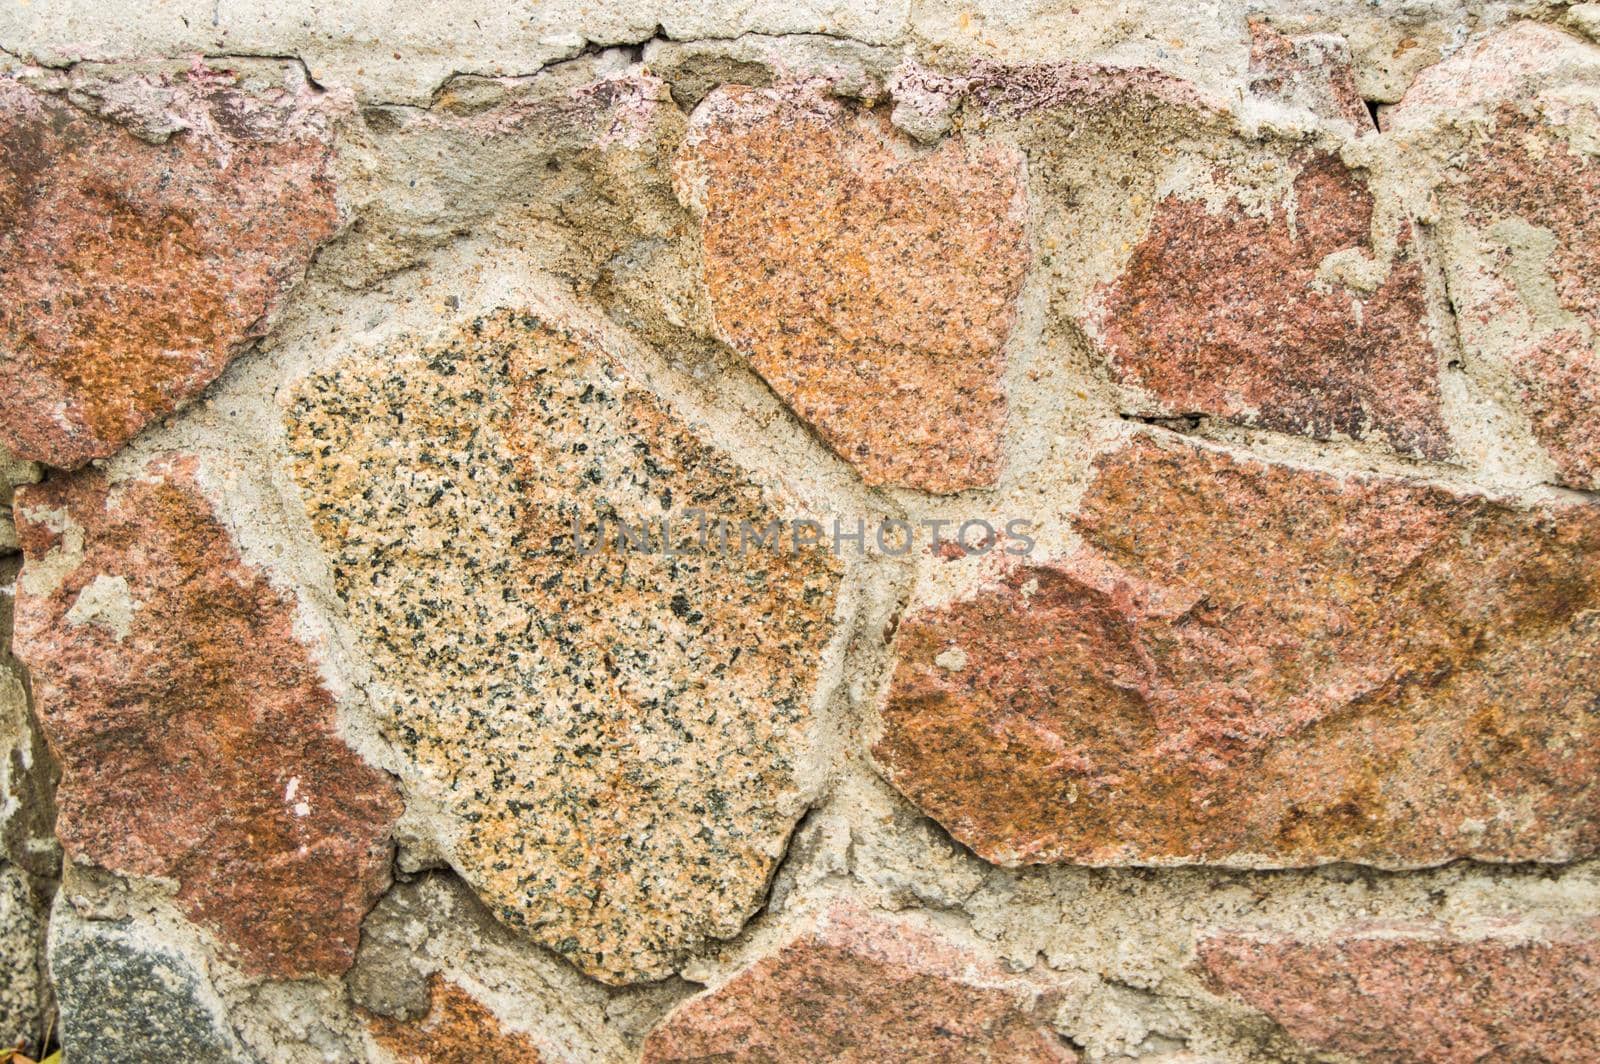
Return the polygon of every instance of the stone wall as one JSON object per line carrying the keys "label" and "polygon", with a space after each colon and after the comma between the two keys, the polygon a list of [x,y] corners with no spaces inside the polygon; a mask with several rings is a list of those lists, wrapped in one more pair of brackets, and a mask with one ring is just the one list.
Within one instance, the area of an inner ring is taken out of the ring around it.
{"label": "stone wall", "polygon": [[785,3],[311,4],[55,0],[0,9],[0,686],[0,1042],[81,1061],[520,1061],[1589,1062],[1600,1058],[1600,5],[1472,0]]}

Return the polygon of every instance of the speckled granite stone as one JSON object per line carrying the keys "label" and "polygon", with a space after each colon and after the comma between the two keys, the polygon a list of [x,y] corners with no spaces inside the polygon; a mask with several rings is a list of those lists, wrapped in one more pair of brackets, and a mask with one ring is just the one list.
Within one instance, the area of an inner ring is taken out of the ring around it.
{"label": "speckled granite stone", "polygon": [[1249,21],[1251,44],[1247,86],[1253,96],[1303,107],[1324,118],[1343,120],[1359,133],[1370,132],[1373,127],[1370,115],[1356,88],[1348,41],[1336,34],[1285,35],[1260,18]]}
{"label": "speckled granite stone", "polygon": [[257,1059],[242,1048],[226,1018],[225,1009],[203,968],[203,961],[163,939],[160,930],[134,922],[83,921],[64,903],[54,913],[50,937],[50,964],[60,1009],[60,1036],[65,1058],[73,1063],[182,1061],[186,1064],[246,1064]]}
{"label": "speckled granite stone", "polygon": [[[59,874],[58,850],[53,844],[53,812],[50,801],[54,772],[42,741],[33,726],[24,671],[11,654],[13,603],[20,556],[0,556],[0,1046],[11,1047],[20,1041],[35,1049],[43,1036],[48,999],[44,967],[45,900],[38,888]],[[0,489],[4,489],[4,456],[0,453]]]}
{"label": "speckled granite stone", "polygon": [[682,196],[703,213],[706,284],[720,332],[841,457],[855,465],[867,482],[947,492],[991,484],[998,475],[1006,413],[1003,351],[1030,256],[1023,229],[1022,158],[1014,148],[952,138],[919,153],[896,141],[886,119],[801,90],[762,90],[733,87],[716,91],[697,110],[679,167]]}
{"label": "speckled granite stone", "polygon": [[[444,841],[455,866],[500,916],[607,982],[661,978],[685,948],[736,931],[754,909],[806,799],[797,772],[809,749],[819,654],[828,639],[840,562],[829,553],[754,553],[744,558],[574,550],[573,514],[585,522],[584,546],[592,546],[597,512],[637,522],[690,507],[759,526],[784,511],[725,455],[699,441],[587,339],[527,314],[503,310],[465,323],[438,341],[404,340],[301,381],[286,416],[294,465],[314,527],[331,556],[337,589],[378,673],[373,692],[389,733],[412,766],[410,785],[442,805],[450,822]],[[673,528],[675,549],[697,550],[692,523]]]}
{"label": "speckled granite stone", "polygon": [[265,331],[266,318],[336,226],[329,139],[333,97],[293,83],[256,95],[241,90],[228,72],[199,67],[175,77],[134,76],[121,86],[102,87],[106,112],[155,111],[158,128],[133,131],[9,80],[0,80],[0,359],[0,442],[22,457],[70,468],[113,453],[133,434],[204,389],[245,345]]}
{"label": "speckled granite stone", "polygon": [[0,1043],[10,1048],[20,1042],[36,1048],[43,1033],[45,1004],[48,1000],[42,963],[44,923],[39,900],[20,867],[0,860]]}

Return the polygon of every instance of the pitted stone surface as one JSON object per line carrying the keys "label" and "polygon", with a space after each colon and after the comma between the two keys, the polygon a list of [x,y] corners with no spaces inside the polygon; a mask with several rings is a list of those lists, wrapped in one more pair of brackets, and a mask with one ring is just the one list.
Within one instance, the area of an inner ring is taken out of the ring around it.
{"label": "pitted stone surface", "polygon": [[1373,200],[1364,180],[1332,154],[1309,154],[1296,161],[1292,193],[1263,216],[1235,201],[1216,209],[1200,198],[1174,193],[1158,203],[1151,225],[1121,274],[1100,292],[1090,322],[1116,379],[1135,391],[1135,412],[1160,415],[1207,414],[1244,424],[1323,438],[1337,435],[1385,440],[1398,450],[1441,459],[1450,449],[1440,410],[1440,356],[1429,336],[1422,273],[1406,235],[1376,288],[1367,293],[1323,278],[1324,263],[1340,252],[1370,261]]}
{"label": "pitted stone surface", "polygon": [[45,1007],[48,1000],[42,963],[45,926],[40,903],[27,877],[18,866],[0,860],[0,971],[5,975],[0,981],[0,1038],[6,1046],[13,1047],[20,1043],[36,1048],[44,1036]]}
{"label": "pitted stone surface", "polygon": [[1533,1061],[1578,1064],[1600,1058],[1600,1024],[1593,1005],[1600,992],[1600,936],[1594,923],[1542,929],[1529,937],[1466,935],[1439,928],[1395,928],[1373,925],[1346,927],[1325,938],[1214,936],[1199,944],[1200,966],[1214,983],[1263,1011],[1308,1048],[1386,1064],[1474,1064],[1481,1061]]}
{"label": "pitted stone surface", "polygon": [[495,1015],[464,989],[444,977],[435,975],[428,981],[429,1011],[416,1021],[398,1021],[370,1014],[367,1021],[375,1040],[401,1064],[478,1064],[485,1061],[508,1064],[539,1064],[543,1060],[535,1045],[525,1036],[505,1029]]}
{"label": "pitted stone surface", "polygon": [[186,950],[162,941],[160,930],[137,922],[118,923],[81,920],[63,903],[53,915],[50,939],[50,963],[60,1011],[60,1037],[65,1058],[81,1062],[179,1060],[196,1064],[246,1064],[257,1059],[242,1048],[226,1018],[226,1012],[199,959]]}
{"label": "pitted stone surface", "polygon": [[1248,81],[1252,96],[1306,108],[1322,117],[1344,121],[1361,134],[1372,129],[1372,119],[1356,88],[1348,41],[1336,34],[1286,35],[1260,18],[1250,20],[1251,42]]}
{"label": "pitted stone surface", "polygon": [[335,704],[306,648],[293,634],[294,602],[241,559],[229,533],[197,486],[198,460],[176,455],[148,463],[140,477],[113,484],[89,469],[20,490],[17,510],[26,561],[19,584],[16,648],[30,669],[37,712],[63,769],[57,831],[69,855],[124,873],[177,880],[179,904],[233,947],[246,969],[280,977],[342,973],[353,961],[362,918],[389,880],[390,825],[401,810],[391,781],[348,749],[335,730]]}
{"label": "pitted stone surface", "polygon": [[999,472],[1006,413],[1004,348],[1028,261],[1020,155],[1012,148],[954,137],[921,152],[896,139],[886,118],[799,90],[732,88],[715,91],[696,111],[679,169],[681,196],[703,214],[705,278],[718,328],[785,401],[870,483],[951,492],[993,483]]}
{"label": "pitted stone surface", "polygon": [[[1554,460],[1560,482],[1577,488],[1600,489],[1600,424],[1593,415],[1600,398],[1600,174],[1595,145],[1600,113],[1592,94],[1600,78],[1600,49],[1545,27],[1521,23],[1427,71],[1395,110],[1394,127],[1419,150],[1431,141],[1457,147],[1440,179],[1450,291],[1467,357],[1504,362],[1535,434]],[[1487,112],[1475,128],[1452,104],[1481,104]],[[1442,112],[1444,126],[1420,133]]]}
{"label": "pitted stone surface", "polygon": [[918,924],[865,911],[847,903],[836,903],[791,939],[715,988],[680,1005],[647,1039],[643,1057],[645,1064],[676,1064],[697,1061],[864,1064],[988,1062],[992,1064],[1071,1064],[1078,1056],[1045,1025],[1046,1009],[1038,990]]}
{"label": "pitted stone surface", "polygon": [[139,75],[107,90],[106,110],[116,114],[118,103],[161,112],[160,124],[141,135],[10,80],[0,80],[0,361],[0,442],[21,457],[70,468],[113,453],[132,436],[204,389],[248,342],[260,336],[283,292],[299,279],[317,246],[333,232],[336,221],[328,138],[332,109],[311,87],[291,83],[259,97],[238,90],[230,73],[198,67],[180,76]]}
{"label": "pitted stone surface", "polygon": [[[1142,437],[1102,459],[1076,521],[1086,555],[1019,567],[969,599],[920,608],[903,624],[877,757],[897,786],[962,841],[992,861],[1297,866],[1340,860],[1395,866],[1428,865],[1456,858],[1561,861],[1595,854],[1600,844],[1600,729],[1589,679],[1600,660],[1600,506],[1582,500],[1527,507],[1380,475],[1336,477]],[[965,657],[960,671],[937,664],[954,647]]]}
{"label": "pitted stone surface", "polygon": [[44,968],[45,899],[42,888],[59,872],[58,849],[53,845],[50,804],[52,767],[33,725],[23,670],[11,654],[14,591],[21,558],[0,556],[0,974],[0,1046],[24,1045],[37,1050],[44,1037],[49,998]]}
{"label": "pitted stone surface", "polygon": [[[312,523],[332,558],[336,587],[378,673],[373,692],[390,733],[413,767],[411,785],[445,808],[452,863],[501,917],[610,983],[660,978],[689,947],[736,932],[760,902],[768,877],[804,804],[820,655],[829,638],[840,561],[819,550],[722,556],[700,549],[687,508],[759,528],[783,513],[780,498],[753,486],[728,457],[703,443],[584,336],[527,314],[501,310],[464,324],[437,342],[399,341],[383,354],[352,359],[299,383],[288,416],[290,445]],[[676,557],[608,549],[586,555],[574,549],[573,522],[581,522],[583,548],[594,548],[597,516],[654,524],[668,508],[678,517],[672,535]]]}

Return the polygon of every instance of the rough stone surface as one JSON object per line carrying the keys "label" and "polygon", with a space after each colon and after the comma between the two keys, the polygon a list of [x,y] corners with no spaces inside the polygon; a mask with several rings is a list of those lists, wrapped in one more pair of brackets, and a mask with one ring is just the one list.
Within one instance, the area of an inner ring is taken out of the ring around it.
{"label": "rough stone surface", "polygon": [[1257,97],[1306,108],[1321,117],[1345,121],[1356,131],[1365,132],[1372,128],[1372,121],[1355,83],[1348,42],[1339,34],[1285,35],[1261,19],[1250,20],[1251,41],[1248,82],[1251,93]]}
{"label": "rough stone surface", "polygon": [[45,928],[33,886],[18,866],[0,861],[0,972],[5,974],[0,981],[0,1043],[9,1048],[21,1044],[37,1049],[44,1037],[44,1008],[48,998],[43,967],[41,963]]}
{"label": "rough stone surface", "polygon": [[353,960],[360,919],[388,881],[389,827],[401,810],[392,783],[348,749],[335,730],[335,705],[309,654],[293,633],[294,602],[245,562],[197,484],[198,460],[173,456],[148,463],[140,476],[114,484],[88,470],[23,489],[17,507],[26,562],[19,584],[16,648],[31,671],[38,715],[63,769],[57,830],[69,855],[122,873],[176,879],[181,906],[232,945],[247,968],[279,977],[340,972]]}
{"label": "rough stone surface", "polygon": [[[45,918],[54,922],[69,1060],[317,1061],[1090,1061],[1101,1064],[1591,1060],[1600,882],[1599,634],[1591,173],[1600,144],[1600,6],[1537,0],[1130,0],[1119,2],[549,0],[524,10],[472,0],[316,5],[307,0],[20,0],[0,7],[0,637],[26,542],[21,667],[0,654],[0,1045],[50,1028]],[[823,540],[708,557],[693,512],[728,520],[819,519]],[[862,518],[868,544],[825,539]]]}
{"label": "rough stone surface", "polygon": [[63,903],[54,912],[50,937],[50,966],[60,1009],[60,1039],[66,1059],[82,1062],[180,1060],[197,1064],[232,1064],[254,1060],[241,1046],[227,1020],[224,1007],[208,977],[202,960],[191,952],[163,940],[159,929],[139,921],[107,922],[81,920]]}
{"label": "rough stone surface", "polygon": [[1600,112],[1591,93],[1600,79],[1600,50],[1548,28],[1526,25],[1506,31],[1428,71],[1395,110],[1394,122],[1420,149],[1428,141],[1406,127],[1424,124],[1443,108],[1448,119],[1456,117],[1451,103],[1475,101],[1487,109],[1480,126],[1463,131],[1448,123],[1434,138],[1459,147],[1440,178],[1451,298],[1457,308],[1460,334],[1469,357],[1506,364],[1518,401],[1556,465],[1559,482],[1578,488],[1600,489],[1600,430],[1593,413],[1600,400],[1600,283],[1600,168],[1595,161]]}
{"label": "rough stone surface", "polygon": [[1249,425],[1318,437],[1377,438],[1404,452],[1440,458],[1450,447],[1440,411],[1440,356],[1429,336],[1422,273],[1405,233],[1380,282],[1369,292],[1324,277],[1324,263],[1338,253],[1371,263],[1373,199],[1362,178],[1331,154],[1310,153],[1297,160],[1292,192],[1261,215],[1237,199],[1215,208],[1197,195],[1174,194],[1163,199],[1122,273],[1101,292],[1090,321],[1116,379],[1136,389],[1135,412],[1162,415],[1203,413]]}
{"label": "rough stone surface", "polygon": [[352,86],[366,102],[428,106],[440,84],[464,69],[495,77],[517,75],[576,56],[591,46],[635,45],[657,36],[673,40],[734,39],[746,34],[821,35],[874,44],[896,43],[907,30],[907,6],[885,0],[793,0],[763,5],[707,5],[697,0],[610,0],[603,4],[555,0],[521,12],[489,0],[452,0],[444,18],[435,0],[396,0],[381,10],[338,10],[305,0],[282,3],[249,2],[216,7],[203,0],[171,0],[156,10],[79,0],[62,0],[48,8],[0,9],[0,41],[9,51],[55,65],[78,59],[137,59],[152,55],[218,54],[295,55],[303,57],[318,83]]}
{"label": "rough stone surface", "polygon": [[494,1014],[458,985],[436,974],[429,982],[429,1010],[420,1020],[402,1022],[375,1015],[367,1020],[374,1037],[400,1064],[478,1064],[484,1060],[509,1064],[537,1064],[544,1059],[527,1037],[505,1030]]}
{"label": "rough stone surface", "polygon": [[1040,996],[1026,981],[1007,977],[990,964],[916,923],[868,913],[847,903],[837,903],[801,932],[716,988],[681,1004],[646,1040],[644,1064],[714,1060],[733,1062],[835,1061],[844,1064],[887,1062],[994,1062],[1067,1064],[1078,1056],[1043,1023]]}
{"label": "rough stone surface", "polygon": [[40,477],[42,471],[36,463],[23,461],[10,453],[4,446],[0,444],[0,555],[17,549],[18,543],[11,513],[14,488],[21,484],[36,482]]}
{"label": "rough stone surface", "polygon": [[655,320],[665,302],[679,325],[706,315],[682,304],[703,301],[691,280],[696,272],[690,219],[674,197],[669,164],[687,121],[660,79],[613,53],[603,53],[523,78],[455,78],[431,110],[367,111],[373,147],[371,167],[341,169],[338,193],[358,219],[318,256],[319,272],[360,288],[416,267],[467,232],[492,233],[498,245],[536,250],[538,267],[627,307],[630,320]]}
{"label": "rough stone surface", "polygon": [[51,766],[33,726],[24,675],[10,652],[14,591],[20,559],[0,557],[0,974],[0,1046],[26,1045],[35,1050],[43,1044],[48,999],[44,963],[44,910],[48,885],[58,873],[49,796]]}
{"label": "rough stone surface", "polygon": [[679,178],[684,198],[703,214],[706,283],[720,333],[838,454],[855,465],[867,482],[949,492],[990,484],[998,476],[1006,414],[1004,348],[1029,255],[1025,239],[1020,157],[1013,148],[952,138],[922,153],[896,143],[885,118],[803,92],[735,88],[716,91],[696,111]]}
{"label": "rough stone surface", "polygon": [[1466,936],[1439,929],[1398,929],[1375,926],[1344,928],[1325,939],[1223,935],[1206,939],[1199,947],[1200,966],[1219,988],[1236,994],[1266,1014],[1306,1047],[1389,1064],[1469,1064],[1491,1060],[1578,1063],[1600,1056],[1600,1023],[1593,1006],[1600,989],[1600,940],[1595,923],[1546,930],[1540,937]]}
{"label": "rough stone surface", "polygon": [[[1580,500],[1527,508],[1388,477],[1333,476],[1142,437],[1100,460],[1076,524],[1088,547],[1084,556],[1018,567],[969,599],[921,609],[904,623],[877,756],[896,785],[966,844],[996,862],[1211,863],[1288,866],[1343,860],[1386,865],[1425,865],[1459,858],[1562,861],[1593,854],[1600,842],[1595,776],[1600,740],[1588,676],[1600,657],[1600,506]],[[935,660],[956,646],[966,666],[951,671]]]}
{"label": "rough stone surface", "polygon": [[8,382],[0,398],[0,442],[24,458],[70,468],[115,452],[126,440],[206,387],[247,343],[263,333],[267,317],[336,223],[327,132],[330,110],[309,86],[289,84],[259,98],[236,90],[229,72],[198,67],[180,76],[134,78],[109,93],[103,110],[160,111],[160,123],[140,129],[154,144],[116,123],[9,80],[0,80],[0,342],[0,373]]}
{"label": "rough stone surface", "polygon": [[[299,383],[288,417],[290,445],[312,523],[331,556],[336,585],[378,673],[373,689],[391,736],[415,770],[411,784],[448,811],[451,862],[502,918],[610,983],[662,977],[687,947],[736,932],[755,907],[806,797],[800,764],[809,756],[819,655],[829,638],[840,562],[820,549],[721,556],[700,549],[687,508],[759,529],[784,514],[781,498],[754,487],[728,457],[693,436],[585,336],[528,314],[502,310],[470,321],[434,342],[400,341],[380,357],[355,358]],[[669,508],[681,518],[671,530],[675,557],[617,549],[615,521],[649,522],[659,551],[659,516]],[[600,515],[608,519],[607,549],[595,549]]]}

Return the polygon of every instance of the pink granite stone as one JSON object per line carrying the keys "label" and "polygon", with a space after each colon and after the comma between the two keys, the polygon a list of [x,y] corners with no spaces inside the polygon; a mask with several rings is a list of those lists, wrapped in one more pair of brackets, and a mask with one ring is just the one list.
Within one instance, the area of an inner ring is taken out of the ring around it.
{"label": "pink granite stone", "polygon": [[1600,489],[1600,423],[1593,414],[1600,397],[1600,281],[1600,170],[1590,149],[1600,114],[1590,95],[1600,74],[1600,50],[1548,27],[1520,22],[1426,71],[1395,109],[1392,122],[1409,152],[1442,154],[1448,162],[1438,184],[1450,291],[1467,360],[1505,365],[1518,403],[1553,462],[1557,482],[1580,489]]}
{"label": "pink granite stone", "polygon": [[1261,19],[1250,20],[1251,43],[1248,84],[1252,96],[1307,108],[1319,116],[1349,123],[1359,134],[1372,130],[1372,119],[1356,88],[1348,41],[1336,34],[1285,35]]}
{"label": "pink granite stone", "polygon": [[294,634],[294,601],[244,560],[197,485],[198,462],[176,456],[148,464],[139,478],[110,484],[97,472],[82,471],[18,491],[18,525],[26,561],[18,586],[15,649],[31,671],[36,709],[62,769],[57,830],[68,855],[126,874],[175,879],[181,906],[236,951],[246,969],[278,977],[339,974],[353,962],[361,920],[389,881],[390,827],[401,809],[391,780],[348,749],[337,733],[334,703],[310,654]]}
{"label": "pink granite stone", "polygon": [[1013,148],[955,137],[921,152],[897,141],[885,118],[798,90],[759,90],[735,87],[717,90],[698,108],[679,168],[681,194],[703,212],[705,278],[718,328],[785,402],[869,482],[944,493],[991,484],[998,475],[1006,413],[1004,348],[1028,261],[1020,154]]}
{"label": "pink granite stone", "polygon": [[1440,929],[1343,928],[1325,938],[1223,934],[1204,939],[1199,948],[1200,966],[1217,989],[1232,993],[1270,1017],[1307,1048],[1385,1064],[1476,1064],[1487,1061],[1537,1061],[1549,1064],[1586,1064],[1600,1058],[1600,940],[1595,923],[1543,929],[1531,937],[1467,936]]}
{"label": "pink granite stone", "polygon": [[262,335],[272,312],[336,225],[328,127],[333,113],[328,98],[303,87],[254,97],[237,90],[229,73],[199,67],[173,79],[130,79],[125,94],[160,99],[168,139],[154,144],[115,123],[13,81],[0,80],[0,355],[0,373],[9,385],[0,395],[0,443],[24,458],[70,468],[113,453],[151,421],[168,414],[205,388],[248,343]]}
{"label": "pink granite stone", "polygon": [[1078,1056],[1045,1024],[1044,996],[1024,979],[1006,975],[989,963],[909,920],[869,913],[850,904],[837,903],[795,936],[717,987],[679,1005],[645,1041],[644,1064],[708,1061],[802,1064],[825,1061],[841,1064],[976,1064],[1071,1064]]}
{"label": "pink granite stone", "polygon": [[1422,272],[1406,231],[1383,280],[1369,293],[1319,278],[1325,258],[1338,252],[1372,255],[1373,197],[1364,179],[1331,154],[1309,154],[1294,161],[1293,195],[1262,215],[1235,201],[1218,208],[1178,192],[1164,198],[1122,273],[1100,291],[1089,324],[1117,381],[1131,387],[1133,412],[1156,415],[1205,414],[1248,425],[1321,438],[1336,436],[1383,439],[1398,450],[1439,459],[1449,455],[1449,442],[1440,411],[1440,355],[1429,336]]}

